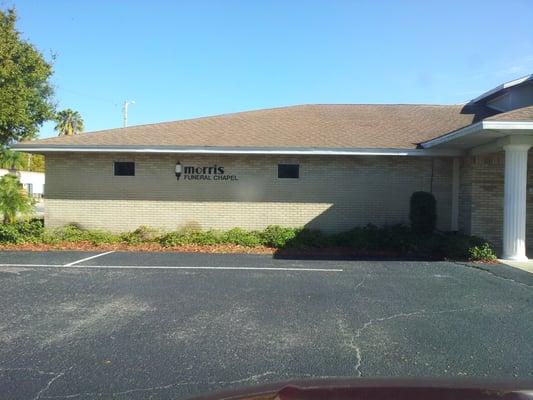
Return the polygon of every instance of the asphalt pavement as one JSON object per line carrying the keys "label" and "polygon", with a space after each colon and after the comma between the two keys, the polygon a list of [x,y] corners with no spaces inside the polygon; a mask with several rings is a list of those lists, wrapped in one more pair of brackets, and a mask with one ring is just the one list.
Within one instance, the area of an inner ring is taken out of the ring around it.
{"label": "asphalt pavement", "polygon": [[502,265],[472,265],[463,263],[379,260],[286,260],[256,255],[222,255],[166,253],[0,252],[0,399],[179,399],[215,390],[300,378],[331,377],[447,377],[533,378],[533,274]]}

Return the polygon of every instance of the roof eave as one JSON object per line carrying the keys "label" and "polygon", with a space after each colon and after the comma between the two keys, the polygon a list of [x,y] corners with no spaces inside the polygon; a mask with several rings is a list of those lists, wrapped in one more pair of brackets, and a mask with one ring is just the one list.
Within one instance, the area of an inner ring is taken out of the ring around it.
{"label": "roof eave", "polygon": [[467,136],[481,133],[484,131],[505,131],[508,135],[517,134],[521,134],[525,132],[533,131],[533,121],[510,121],[484,120],[441,136],[422,143],[419,145],[425,149],[430,149],[440,145],[448,144],[456,140]]}
{"label": "roof eave", "polygon": [[90,153],[141,153],[164,154],[196,154],[273,155],[314,155],[318,156],[323,155],[356,155],[379,156],[457,156],[461,154],[461,151],[449,150],[409,149],[393,148],[298,148],[230,147],[187,147],[165,146],[114,146],[110,145],[104,146],[78,145],[34,145],[29,144],[16,144],[11,147],[17,151],[43,154],[50,153],[75,152]]}

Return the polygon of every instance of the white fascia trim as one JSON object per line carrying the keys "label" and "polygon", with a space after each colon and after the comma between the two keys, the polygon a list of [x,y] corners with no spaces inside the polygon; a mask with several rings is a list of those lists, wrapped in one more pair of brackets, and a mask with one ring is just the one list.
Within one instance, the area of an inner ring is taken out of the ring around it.
{"label": "white fascia trim", "polygon": [[483,121],[483,129],[490,130],[533,130],[533,122],[529,121]]}
{"label": "white fascia trim", "polygon": [[437,138],[421,143],[421,146],[426,149],[463,137],[470,134],[480,132],[484,130],[515,130],[520,131],[529,130],[533,130],[533,122],[529,121],[482,121]]}
{"label": "white fascia trim", "polygon": [[177,148],[136,147],[91,146],[76,146],[68,147],[46,146],[15,145],[11,148],[16,151],[26,152],[47,153],[74,152],[93,153],[142,153],[165,154],[219,154],[252,155],[357,155],[380,156],[448,156],[452,157],[461,155],[462,152],[455,150],[437,150],[415,149],[382,149],[378,148],[374,149],[365,148],[343,149],[288,148],[274,148],[270,149],[260,148]]}
{"label": "white fascia trim", "polygon": [[466,127],[453,132],[431,140],[421,143],[421,145],[424,149],[428,149],[437,145],[448,142],[455,139],[462,137],[475,132],[481,131],[483,128],[482,121],[477,123],[473,124]]}

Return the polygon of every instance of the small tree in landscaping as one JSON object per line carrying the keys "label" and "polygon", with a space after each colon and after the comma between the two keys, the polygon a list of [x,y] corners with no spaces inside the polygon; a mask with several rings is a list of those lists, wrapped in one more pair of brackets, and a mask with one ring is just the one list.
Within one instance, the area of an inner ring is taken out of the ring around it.
{"label": "small tree in landscaping", "polygon": [[6,174],[0,180],[0,212],[3,216],[3,224],[16,222],[17,213],[18,214],[26,216],[32,214],[34,202],[28,195],[23,188],[17,176],[10,174]]}
{"label": "small tree in landscaping", "polygon": [[11,170],[23,170],[26,166],[26,156],[22,153],[13,151],[6,147],[0,146],[0,167],[5,168]]}
{"label": "small tree in landscaping", "polygon": [[410,200],[410,215],[409,215],[413,232],[418,233],[432,233],[435,229],[437,217],[436,210],[436,200],[432,193],[421,191],[413,193]]}

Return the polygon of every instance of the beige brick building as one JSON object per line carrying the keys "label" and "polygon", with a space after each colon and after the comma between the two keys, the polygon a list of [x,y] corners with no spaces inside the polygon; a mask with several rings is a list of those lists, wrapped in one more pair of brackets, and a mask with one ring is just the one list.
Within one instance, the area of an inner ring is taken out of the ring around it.
{"label": "beige brick building", "polygon": [[[74,221],[88,228],[100,228],[114,231],[131,230],[144,225],[170,230],[186,225],[225,229],[239,226],[250,229],[262,229],[269,225],[307,226],[328,231],[340,231],[371,222],[379,225],[408,222],[409,196],[417,190],[433,191],[438,199],[439,228],[449,231],[451,219],[451,162],[450,158],[361,156],[302,156],[298,157],[276,156],[192,156],[129,154],[76,154],[66,153],[47,156],[46,225],[56,227]],[[174,173],[177,160],[184,165],[200,166],[223,165],[225,173],[238,180],[177,180]],[[117,159],[135,162],[135,176],[113,176],[113,164]],[[299,164],[299,179],[278,179],[278,164]],[[432,163],[434,172],[431,177]]]}
{"label": "beige brick building", "polygon": [[510,259],[524,259],[528,237],[533,239],[533,177],[531,165],[527,168],[528,152],[533,142],[533,80],[530,76],[494,89],[465,105],[438,106],[420,105],[314,105],[279,108],[119,129],[19,143],[15,149],[46,154],[45,225],[51,228],[75,222],[84,227],[120,231],[132,230],[142,225],[168,230],[191,225],[201,228],[229,229],[236,226],[260,230],[269,225],[304,226],[331,232],[346,230],[358,225],[408,223],[409,199],[414,191],[431,191],[437,199],[438,229],[459,230],[489,239]]}

